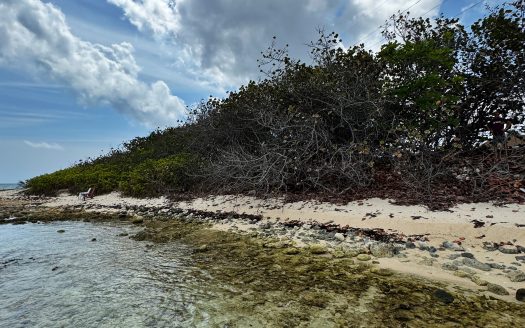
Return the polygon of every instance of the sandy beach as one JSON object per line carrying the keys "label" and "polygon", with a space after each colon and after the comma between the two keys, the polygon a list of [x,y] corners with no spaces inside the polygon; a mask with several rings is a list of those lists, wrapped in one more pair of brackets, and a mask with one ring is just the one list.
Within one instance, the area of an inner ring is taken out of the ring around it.
{"label": "sandy beach", "polygon": [[[421,206],[398,206],[385,199],[371,199],[352,202],[344,205],[308,201],[285,203],[280,199],[261,199],[244,196],[219,196],[195,199],[191,201],[173,202],[166,198],[139,199],[126,197],[113,193],[97,196],[84,202],[73,195],[63,194],[57,197],[41,198],[23,198],[14,191],[0,191],[0,198],[6,200],[24,199],[30,204],[47,207],[81,207],[86,210],[106,212],[126,210],[129,215],[139,215],[136,207],[155,208],[163,212],[172,209],[218,213],[229,212],[261,216],[262,220],[254,221],[239,219],[222,221],[213,225],[216,229],[240,232],[251,232],[262,229],[266,226],[295,222],[304,224],[277,236],[281,239],[290,239],[300,246],[308,245],[310,239],[300,238],[317,224],[346,226],[363,230],[380,229],[396,238],[392,251],[375,251],[376,243],[372,238],[346,235],[332,233],[329,237],[312,241],[334,248],[354,247],[357,243],[367,248],[373,262],[379,266],[407,274],[412,274],[449,283],[453,287],[484,291],[490,296],[515,302],[516,290],[525,287],[525,248],[525,205],[511,204],[500,206],[488,203],[460,204],[446,211],[431,211]],[[500,291],[491,284],[504,288],[509,294]]]}

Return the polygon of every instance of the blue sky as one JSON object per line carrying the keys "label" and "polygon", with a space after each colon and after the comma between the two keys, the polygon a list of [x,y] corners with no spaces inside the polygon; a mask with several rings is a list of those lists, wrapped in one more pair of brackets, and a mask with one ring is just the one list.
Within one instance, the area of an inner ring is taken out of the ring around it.
{"label": "blue sky", "polygon": [[[257,1],[227,0],[205,1],[180,0],[173,3],[167,0],[1,0],[0,6],[0,182],[14,182],[66,167],[81,159],[101,154],[136,136],[143,136],[156,127],[173,125],[184,116],[184,107],[210,95],[221,96],[250,79],[258,79],[256,60],[275,34],[281,44],[290,43],[290,54],[307,59],[305,43],[314,39],[317,26],[339,32],[346,47],[358,41],[374,46],[381,39],[377,27],[394,12],[413,5],[410,11],[416,15],[430,16],[442,12],[447,16],[455,15],[479,2],[475,0],[332,0],[279,0]],[[485,3],[495,5],[503,2],[494,0],[478,4],[464,12],[460,17],[467,24],[483,15]]]}

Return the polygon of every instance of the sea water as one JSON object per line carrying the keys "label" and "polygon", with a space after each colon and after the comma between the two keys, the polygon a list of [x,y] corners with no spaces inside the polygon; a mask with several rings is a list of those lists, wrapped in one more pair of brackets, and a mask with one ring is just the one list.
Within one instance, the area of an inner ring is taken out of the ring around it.
{"label": "sea water", "polygon": [[[196,313],[195,306],[209,298],[204,283],[199,280],[198,270],[193,267],[189,249],[183,245],[175,243],[154,246],[145,242],[137,242],[121,235],[137,232],[135,227],[115,224],[96,224],[80,222],[55,222],[44,224],[0,225],[0,327],[183,327],[194,326]],[[206,315],[199,312],[200,319]]]}
{"label": "sea water", "polygon": [[6,190],[15,189],[19,188],[19,185],[16,183],[0,183],[0,190]]}

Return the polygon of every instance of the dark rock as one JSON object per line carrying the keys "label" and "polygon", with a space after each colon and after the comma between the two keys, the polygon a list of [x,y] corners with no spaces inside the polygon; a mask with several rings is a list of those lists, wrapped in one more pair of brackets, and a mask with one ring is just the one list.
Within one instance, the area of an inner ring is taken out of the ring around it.
{"label": "dark rock", "polygon": [[517,256],[515,258],[517,261],[521,261],[525,262],[525,256]]}
{"label": "dark rock", "polygon": [[486,250],[490,251],[494,251],[498,249],[498,248],[497,244],[496,244],[489,242],[484,242],[482,247]]}
{"label": "dark rock", "polygon": [[454,299],[453,295],[452,295],[446,291],[441,289],[436,289],[438,290],[434,291],[433,296],[435,299],[445,304],[449,304],[453,302],[454,300]]}
{"label": "dark rock", "polygon": [[57,230],[57,233],[63,233],[66,231],[62,229],[59,230]]}
{"label": "dark rock", "polygon": [[472,253],[464,252],[460,254],[462,255],[460,256],[467,258],[474,259],[474,255]]}
{"label": "dark rock", "polygon": [[119,233],[118,236],[128,236],[128,233],[122,232],[124,233]]}
{"label": "dark rock", "polygon": [[93,242],[98,240],[96,238],[92,238],[91,241]]}
{"label": "dark rock", "polygon": [[57,266],[56,266],[52,268],[52,271],[55,271],[60,268]]}
{"label": "dark rock", "polygon": [[516,300],[523,302],[525,302],[525,288],[521,288],[516,291]]}

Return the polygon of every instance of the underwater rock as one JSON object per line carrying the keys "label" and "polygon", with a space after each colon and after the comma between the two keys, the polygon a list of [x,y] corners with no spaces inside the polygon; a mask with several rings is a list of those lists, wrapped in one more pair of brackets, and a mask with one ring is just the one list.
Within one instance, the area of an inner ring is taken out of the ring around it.
{"label": "underwater rock", "polygon": [[509,292],[503,287],[497,284],[489,283],[487,285],[487,290],[497,295],[506,296],[504,295],[509,295]]}
{"label": "underwater rock", "polygon": [[57,233],[63,233],[66,231],[63,229],[59,229],[61,230],[57,230]]}
{"label": "underwater rock", "polygon": [[517,270],[515,271],[513,271],[507,274],[507,277],[513,282],[520,282],[525,281],[525,274],[523,271]]}
{"label": "underwater rock", "polygon": [[521,288],[516,291],[516,300],[523,302],[525,302],[525,288]]}
{"label": "underwater rock", "polygon": [[367,254],[358,254],[356,258],[360,261],[369,261],[371,258],[371,256]]}
{"label": "underwater rock", "polygon": [[440,289],[438,289],[434,291],[433,296],[435,299],[445,304],[449,304],[453,302],[454,300],[454,299],[453,295],[444,290]]}

